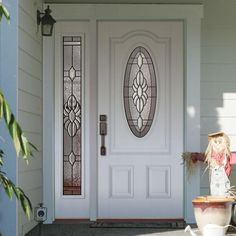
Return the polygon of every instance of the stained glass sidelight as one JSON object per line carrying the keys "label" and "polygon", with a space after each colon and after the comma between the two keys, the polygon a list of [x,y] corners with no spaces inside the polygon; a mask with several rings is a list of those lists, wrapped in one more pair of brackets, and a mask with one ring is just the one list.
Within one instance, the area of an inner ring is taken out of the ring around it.
{"label": "stained glass sidelight", "polygon": [[82,86],[81,65],[81,37],[75,37],[67,36],[63,38],[63,195],[81,195],[81,128],[81,90]]}
{"label": "stained glass sidelight", "polygon": [[144,47],[140,46],[134,49],[130,55],[127,63],[125,72],[123,93],[125,113],[129,127],[134,135],[140,138],[145,136],[147,134],[151,127],[155,113],[157,96],[157,87],[156,76],[152,58],[147,50]]}

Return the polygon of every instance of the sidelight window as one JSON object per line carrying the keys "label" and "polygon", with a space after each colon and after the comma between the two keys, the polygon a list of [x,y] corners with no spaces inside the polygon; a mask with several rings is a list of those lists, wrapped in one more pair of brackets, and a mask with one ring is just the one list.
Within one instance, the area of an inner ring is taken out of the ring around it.
{"label": "sidelight window", "polygon": [[81,123],[82,125],[81,116],[82,110],[81,106],[82,102],[81,90],[82,86],[81,65],[81,45],[82,47],[81,37],[70,37],[66,36],[68,37],[63,37],[63,195],[81,195]]}

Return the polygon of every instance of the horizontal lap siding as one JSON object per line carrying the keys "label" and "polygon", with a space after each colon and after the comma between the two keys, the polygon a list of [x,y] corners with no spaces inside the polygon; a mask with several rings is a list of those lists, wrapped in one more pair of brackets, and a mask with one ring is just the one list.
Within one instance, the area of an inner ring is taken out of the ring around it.
{"label": "horizontal lap siding", "polygon": [[[207,144],[208,144],[207,135],[212,132],[223,131],[230,136],[231,142],[231,149],[236,152],[236,23],[236,1],[232,0],[225,1],[217,0],[206,0],[204,3],[204,18],[202,22],[201,59],[201,151],[205,151]],[[201,194],[209,194],[209,187],[208,172],[204,173],[206,165],[202,163],[201,168]],[[231,178],[231,184],[236,186],[236,171],[233,171]]]}
{"label": "horizontal lap siding", "polygon": [[[28,166],[20,157],[18,163],[18,184],[25,192],[30,199],[33,207],[37,206],[42,200],[42,177],[43,173],[42,166],[42,92],[42,38],[38,30],[36,19],[36,10],[42,8],[42,0],[36,0],[32,1],[26,0],[19,0],[19,18],[18,37],[19,41],[18,56],[19,60],[18,67],[18,74],[19,78],[18,87],[18,116],[20,124],[27,138],[36,146],[38,150],[30,160]],[[32,215],[30,222],[28,219],[19,205],[18,217],[19,235],[23,236],[36,225]]]}

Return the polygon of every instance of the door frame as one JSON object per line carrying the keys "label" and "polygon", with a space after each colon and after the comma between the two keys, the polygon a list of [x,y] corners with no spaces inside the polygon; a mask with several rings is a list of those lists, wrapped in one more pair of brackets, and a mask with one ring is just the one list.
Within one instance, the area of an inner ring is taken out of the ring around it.
{"label": "door frame", "polygon": [[[88,158],[90,158],[90,187],[90,220],[97,220],[97,121],[97,106],[97,95],[97,21],[102,20],[178,20],[182,20],[184,25],[184,111],[184,151],[200,151],[200,42],[201,20],[203,16],[203,6],[200,4],[193,5],[151,4],[50,4],[53,16],[58,21],[89,21],[89,25],[90,39],[89,43],[90,47],[90,77],[89,81],[90,85],[89,92],[94,97],[89,99],[89,117],[90,127],[87,139],[94,148],[90,150]],[[54,60],[55,50],[55,35],[51,37],[43,37],[43,201],[48,210],[47,219],[46,223],[52,223],[55,219],[54,183],[55,167],[55,129],[53,124],[55,123],[55,93],[54,74],[55,64]],[[184,201],[184,218],[187,223],[191,223],[195,222],[191,200],[200,194],[200,167],[192,176],[187,178],[185,169],[184,187],[189,191],[184,191],[183,195]]]}

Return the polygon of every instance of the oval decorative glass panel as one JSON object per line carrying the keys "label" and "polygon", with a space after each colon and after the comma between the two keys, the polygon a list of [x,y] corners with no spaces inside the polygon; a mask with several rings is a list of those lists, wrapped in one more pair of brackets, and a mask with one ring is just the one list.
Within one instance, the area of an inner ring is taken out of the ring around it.
{"label": "oval decorative glass panel", "polygon": [[134,49],[129,57],[126,67],[124,78],[123,97],[124,101],[124,105],[126,117],[129,127],[134,135],[140,138],[146,135],[150,129],[153,122],[156,107],[157,97],[157,85],[155,71],[153,62],[151,57],[148,51],[144,47],[140,46]]}

